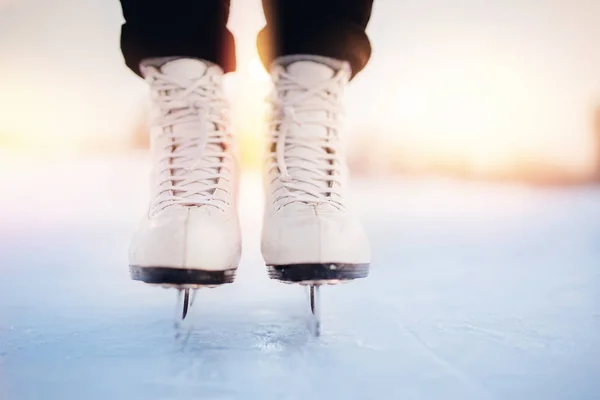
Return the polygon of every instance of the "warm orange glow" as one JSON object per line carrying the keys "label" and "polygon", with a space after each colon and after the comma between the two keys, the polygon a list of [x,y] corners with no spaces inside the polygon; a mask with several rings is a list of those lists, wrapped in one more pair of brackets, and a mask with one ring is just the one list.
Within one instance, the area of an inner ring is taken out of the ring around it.
{"label": "warm orange glow", "polygon": [[[553,87],[543,87],[536,78],[520,68],[518,60],[514,60],[514,65],[506,65],[506,60],[490,58],[465,57],[460,60],[440,58],[425,70],[413,71],[409,78],[400,77],[386,87],[379,76],[373,76],[372,80],[380,85],[379,103],[370,112],[369,118],[376,123],[377,140],[384,141],[402,150],[401,157],[410,158],[409,163],[421,162],[468,163],[476,172],[512,168],[525,160],[545,162],[580,173],[589,169],[593,159],[592,142],[584,134],[590,132],[592,115],[589,109],[574,110],[572,106],[556,109],[559,102]],[[350,111],[369,109],[364,106],[372,101],[369,96],[357,91],[351,92]],[[590,100],[580,99],[582,104]]]}

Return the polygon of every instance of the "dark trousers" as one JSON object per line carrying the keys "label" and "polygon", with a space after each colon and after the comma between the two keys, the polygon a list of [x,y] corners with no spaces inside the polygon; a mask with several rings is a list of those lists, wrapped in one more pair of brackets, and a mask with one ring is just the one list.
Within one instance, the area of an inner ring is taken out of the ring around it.
{"label": "dark trousers", "polygon": [[[127,65],[139,75],[139,64],[144,58],[178,56],[198,58],[218,64],[227,72],[235,70],[235,50],[233,34],[226,28],[230,6],[230,0],[121,0],[125,22],[122,28],[121,46]],[[349,61],[354,75],[364,68],[371,54],[371,46],[365,30],[371,14],[373,0],[263,0],[263,7],[267,23],[257,38],[259,55],[267,68],[275,58],[287,55],[317,55]]]}

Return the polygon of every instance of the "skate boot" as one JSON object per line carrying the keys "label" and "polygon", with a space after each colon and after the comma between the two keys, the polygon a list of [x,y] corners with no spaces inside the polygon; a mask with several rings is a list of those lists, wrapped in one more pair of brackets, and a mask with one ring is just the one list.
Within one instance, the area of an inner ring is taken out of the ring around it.
{"label": "skate boot", "polygon": [[189,289],[211,287],[233,282],[241,251],[240,231],[237,209],[238,162],[230,127],[229,107],[222,89],[223,72],[220,67],[195,59],[175,59],[171,60],[152,60],[143,66],[142,71],[151,88],[152,98],[151,151],[152,164],[151,183],[151,199],[148,210],[131,242],[129,258],[131,278],[148,283],[185,290],[184,318],[189,300]]}
{"label": "skate boot", "polygon": [[360,223],[352,213],[348,196],[348,175],[342,140],[342,95],[350,76],[348,64],[339,61],[317,57],[291,56],[278,59],[272,70],[274,89],[271,99],[270,146],[267,150],[265,178],[266,190],[264,224],[262,236],[262,252],[271,278],[286,282],[311,285],[311,310],[315,312],[315,290],[321,284],[333,284],[368,276],[371,253],[368,240]]}

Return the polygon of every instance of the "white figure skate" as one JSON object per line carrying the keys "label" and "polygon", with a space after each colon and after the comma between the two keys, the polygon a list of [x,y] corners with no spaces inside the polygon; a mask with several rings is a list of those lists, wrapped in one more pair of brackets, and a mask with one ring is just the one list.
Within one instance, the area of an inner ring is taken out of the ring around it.
{"label": "white figure skate", "polygon": [[162,63],[157,60],[146,63],[143,67],[143,75],[150,85],[152,96],[151,152],[152,160],[151,187],[151,199],[148,210],[131,242],[129,260],[132,279],[163,286],[177,288],[184,291],[182,317],[186,316],[190,302],[190,289],[213,287],[233,282],[241,253],[241,239],[237,209],[238,169],[237,155],[230,129],[229,107],[222,89],[223,72],[220,67],[195,59],[176,59]]}
{"label": "white figure skate", "polygon": [[350,70],[346,63],[324,58],[292,56],[278,59],[272,70],[274,89],[270,100],[271,114],[265,176],[266,206],[262,239],[262,252],[271,278],[289,283],[297,283],[310,286],[310,301],[314,332],[318,335],[319,323],[318,289],[322,284],[334,284],[368,276],[370,261],[370,249],[368,240],[360,223],[352,214],[348,197],[348,174],[342,142],[341,122],[342,116],[342,95],[350,76]]}

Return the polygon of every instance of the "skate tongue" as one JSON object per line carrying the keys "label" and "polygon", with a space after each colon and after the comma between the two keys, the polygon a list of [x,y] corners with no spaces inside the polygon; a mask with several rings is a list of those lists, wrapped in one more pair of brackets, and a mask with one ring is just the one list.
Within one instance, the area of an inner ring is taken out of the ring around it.
{"label": "skate tongue", "polygon": [[325,64],[313,61],[297,61],[288,65],[286,69],[288,73],[294,77],[297,80],[306,85],[315,85],[332,78],[335,73],[334,69]]}
{"label": "skate tongue", "polygon": [[[286,67],[286,71],[293,77],[293,79],[310,88],[329,80],[334,76],[335,70],[327,65],[312,61],[297,61],[290,64]],[[302,128],[294,129],[294,134],[314,138],[322,138],[327,132],[326,128],[317,124],[306,124]],[[327,111],[318,110],[318,105],[316,111],[303,111],[297,115],[301,123],[302,120],[313,121],[326,120],[328,116]],[[296,90],[289,90],[282,94],[284,99],[289,99],[292,104],[294,103],[294,97],[303,95],[305,92],[304,88]],[[319,102],[323,100],[317,99],[314,101]]]}
{"label": "skate tongue", "polygon": [[196,80],[204,76],[208,70],[208,66],[205,62],[195,59],[182,58],[167,62],[160,67],[162,73],[184,80],[190,80],[188,81]]}

